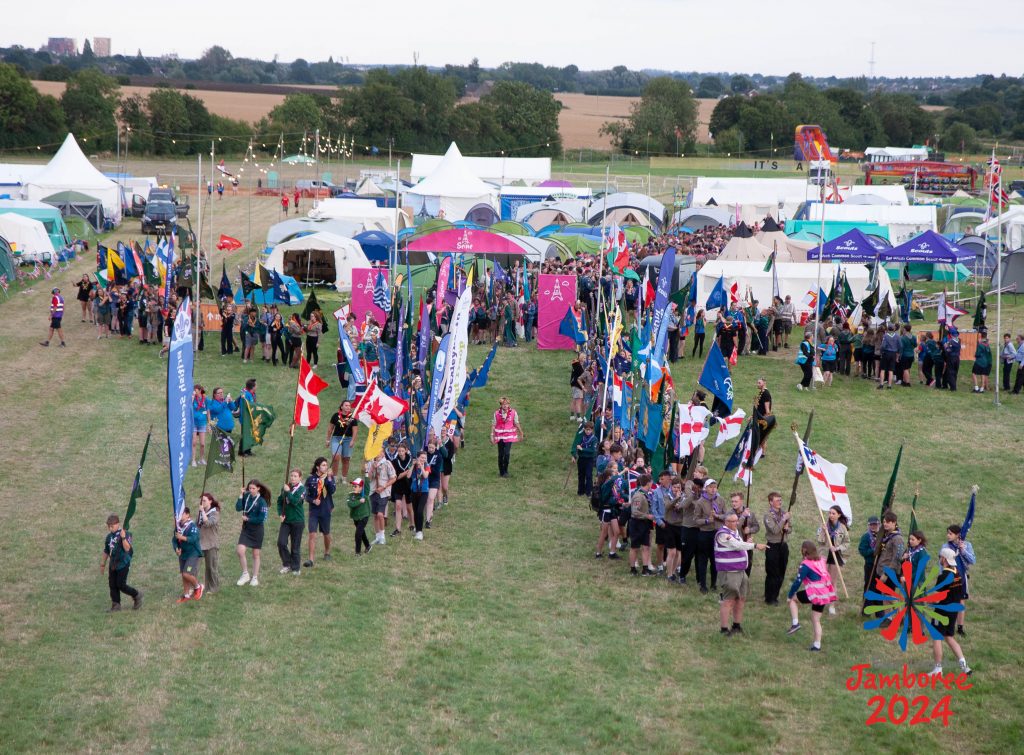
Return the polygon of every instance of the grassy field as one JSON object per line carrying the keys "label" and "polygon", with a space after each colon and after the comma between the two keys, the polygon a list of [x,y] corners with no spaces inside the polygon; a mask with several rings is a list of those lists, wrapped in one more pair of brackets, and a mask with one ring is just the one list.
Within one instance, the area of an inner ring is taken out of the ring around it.
{"label": "grassy field", "polygon": [[[843,687],[853,664],[870,663],[880,672],[930,669],[930,649],[914,646],[905,654],[862,628],[851,597],[825,625],[824,653],[807,653],[808,633],[786,637],[787,611],[750,601],[743,638],[719,638],[716,599],[657,580],[631,579],[624,564],[592,559],[597,524],[586,503],[563,485],[568,468],[567,355],[524,348],[499,353],[487,388],[473,394],[466,449],[456,458],[453,499],[420,544],[404,536],[360,560],[351,555],[351,526],[342,510],[335,516],[337,559],[296,577],[278,576],[273,523],[268,525],[261,587],[234,587],[240,569],[232,551],[240,524],[232,506],[241,477],[215,477],[210,489],[229,505],[221,535],[223,591],[196,603],[174,605],[180,586],[170,542],[164,399],[166,362],[133,341],[97,341],[69,301],[67,349],[41,349],[50,283],[43,281],[0,302],[0,439],[0,525],[4,579],[0,594],[0,737],[4,751],[448,751],[469,752],[776,751],[1009,752],[1021,746],[1014,631],[1022,616],[1012,523],[1021,480],[1022,398],[1010,396],[996,409],[989,394],[940,394],[917,387],[878,393],[867,381],[840,379],[832,389],[800,394],[791,354],[743,358],[734,372],[738,405],[749,406],[759,374],[768,377],[780,423],[767,457],[755,470],[754,508],[763,515],[768,491],[791,486],[795,446],[787,429],[816,411],[812,447],[830,460],[846,463],[858,537],[866,516],[877,511],[897,448],[906,443],[896,509],[905,519],[914,487],[921,485],[919,518],[936,551],[946,525],[962,519],[971,483],[981,487],[973,540],[977,553],[965,651],[975,670],[973,690],[953,694],[951,725],[864,727],[869,693]],[[237,392],[247,377],[258,377],[260,398],[276,406],[280,419],[245,470],[278,489],[283,478],[295,372],[228,360],[208,351],[198,354],[195,381]],[[140,509],[133,525],[138,550],[131,581],[147,593],[143,611],[107,616],[106,580],[98,568],[106,514],[123,512],[141,445],[151,423],[155,428]],[[512,479],[498,480],[486,428],[498,396],[508,394],[520,411],[528,441],[513,451]],[[215,230],[245,238],[249,200],[231,197],[216,203]],[[806,483],[801,483],[793,541],[813,536],[818,520]],[[295,459],[304,468],[324,449],[319,430],[296,436]],[[260,239],[277,214],[272,200],[260,200],[252,235]],[[681,392],[692,388],[699,365],[687,358],[672,371]],[[717,478],[731,448],[708,451],[707,464]],[[69,284],[91,265],[82,259],[54,284]],[[761,593],[763,558],[754,566],[752,598]],[[1024,308],[1006,304],[1004,320],[1024,321]],[[323,406],[336,404],[341,392],[333,378]],[[861,562],[854,554],[845,573],[855,585]],[[244,249],[228,257],[229,267],[253,257]],[[197,500],[201,479],[188,479],[189,501]],[[479,364],[485,348],[474,346],[469,362]]]}

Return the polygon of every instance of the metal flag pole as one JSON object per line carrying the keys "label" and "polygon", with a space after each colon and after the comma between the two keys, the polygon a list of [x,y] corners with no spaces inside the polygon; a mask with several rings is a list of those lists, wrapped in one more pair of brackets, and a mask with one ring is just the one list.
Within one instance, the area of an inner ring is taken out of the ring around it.
{"label": "metal flag pole", "polygon": [[[1002,365],[1002,348],[1001,341],[1002,337],[1001,318],[1002,270],[1002,240],[1001,233],[1002,211],[1002,180],[1000,172],[995,185],[998,204],[996,249],[995,249],[997,281],[996,285],[997,307],[996,339],[999,346],[999,356],[996,360],[996,367],[994,397],[994,406],[1000,406],[1000,369]],[[993,148],[993,161],[996,155]]]}
{"label": "metal flag pole", "polygon": [[[195,332],[194,330],[193,347],[194,351],[198,351],[199,339],[199,331],[201,316],[201,308],[199,305],[199,260],[198,255],[202,231],[202,154],[197,154],[197,187],[198,205],[197,230],[195,246],[196,258],[196,297],[193,317]],[[170,270],[166,273],[170,276]]]}

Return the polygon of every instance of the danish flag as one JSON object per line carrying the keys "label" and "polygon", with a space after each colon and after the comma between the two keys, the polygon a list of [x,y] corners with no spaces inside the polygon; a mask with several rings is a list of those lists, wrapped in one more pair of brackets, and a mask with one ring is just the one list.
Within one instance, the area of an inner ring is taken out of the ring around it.
{"label": "danish flag", "polygon": [[305,358],[301,358],[293,421],[297,425],[307,428],[311,430],[317,427],[320,417],[320,407],[317,394],[328,387],[328,383],[315,374]]}
{"label": "danish flag", "polygon": [[819,508],[826,512],[834,505],[838,505],[850,523],[853,521],[852,510],[845,481],[847,467],[842,464],[829,462],[812,450],[794,433],[809,480]]}

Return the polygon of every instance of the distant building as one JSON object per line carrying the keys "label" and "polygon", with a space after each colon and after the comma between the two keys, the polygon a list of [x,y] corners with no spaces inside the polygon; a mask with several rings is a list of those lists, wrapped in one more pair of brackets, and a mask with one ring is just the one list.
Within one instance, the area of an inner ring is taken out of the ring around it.
{"label": "distant building", "polygon": [[93,40],[92,46],[95,56],[102,58],[108,58],[111,54],[111,38],[107,37],[94,37]]}
{"label": "distant building", "polygon": [[62,57],[72,57],[78,55],[76,40],[72,38],[57,37],[59,38],[49,38],[45,49],[50,53]]}

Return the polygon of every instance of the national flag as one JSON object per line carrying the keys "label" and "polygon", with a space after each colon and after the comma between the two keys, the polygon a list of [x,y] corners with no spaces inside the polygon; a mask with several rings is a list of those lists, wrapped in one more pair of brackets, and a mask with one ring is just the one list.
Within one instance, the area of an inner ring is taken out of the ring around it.
{"label": "national flag", "polygon": [[264,444],[265,434],[276,418],[276,414],[272,406],[249,400],[243,397],[240,400],[241,452],[250,451],[254,446]]}
{"label": "national flag", "polygon": [[426,304],[421,295],[420,302],[420,308],[418,328],[419,328],[416,339],[416,362],[418,363],[421,380],[424,386],[427,384],[426,375],[427,365],[430,355],[430,341],[431,337],[430,330],[429,306]]}
{"label": "national flag", "polygon": [[328,387],[328,383],[315,374],[305,358],[300,356],[300,365],[294,410],[293,423],[311,430],[317,428],[320,418],[320,404],[316,395]]}
{"label": "national flag", "polygon": [[847,467],[842,464],[830,462],[818,455],[804,443],[798,434],[794,433],[811,487],[820,510],[826,512],[834,505],[839,506],[849,523],[853,523],[852,509],[845,482]]}
{"label": "national flag", "polygon": [[762,451],[757,444],[759,435],[756,423],[751,423],[740,442],[740,448],[738,468],[734,476],[734,481],[740,482],[749,488],[752,484],[752,472],[762,455]]}
{"label": "national flag", "polygon": [[292,303],[292,296],[287,286],[275,268],[270,271],[273,287],[274,297],[277,301],[290,306]]}
{"label": "national flag", "polygon": [[643,304],[645,309],[649,309],[655,300],[656,294],[656,290],[649,277],[650,268],[648,266],[645,270],[643,285]]}
{"label": "national flag", "polygon": [[205,479],[222,472],[233,473],[236,456],[236,444],[231,435],[214,426],[208,443],[209,447],[204,482],[205,490]]}
{"label": "national flag", "polygon": [[782,300],[779,278],[779,273],[778,266],[775,262],[775,252],[772,253],[772,297],[773,303]]}
{"label": "national flag", "polygon": [[729,299],[730,305],[734,304],[738,304],[740,302],[739,289],[739,282],[734,282],[729,288]]}
{"label": "national flag", "polygon": [[716,448],[720,446],[725,442],[738,436],[742,430],[744,420],[746,416],[744,409],[738,409],[737,411],[723,418],[719,419],[718,432],[715,443]]}
{"label": "national flag", "polygon": [[947,303],[946,297],[946,293],[942,291],[939,296],[937,311],[937,322],[944,325],[949,326],[954,325],[957,317],[967,314],[966,310],[962,310],[954,305]]}
{"label": "national flag", "polygon": [[891,473],[883,499],[880,516],[884,516],[887,511],[892,507],[894,501],[896,489],[896,485],[903,449],[902,443],[896,457],[893,469]]}
{"label": "national flag", "polygon": [[493,269],[491,279],[494,283],[509,284],[511,280],[505,271],[497,260],[493,260]]}
{"label": "national flag", "polygon": [[676,419],[674,429],[676,436],[675,456],[680,457],[690,457],[706,439],[710,431],[707,421],[710,411],[701,405],[685,404],[680,403],[676,408]]}
{"label": "national flag", "polygon": [[346,331],[343,322],[339,321],[338,325],[339,337],[339,346],[342,351],[352,379],[358,385],[366,383],[366,377],[359,356]]}
{"label": "national flag", "polygon": [[812,309],[815,309],[818,301],[818,294],[813,289],[809,289],[802,298],[800,302],[801,307]]}
{"label": "national flag", "polygon": [[572,339],[577,346],[586,343],[586,337],[580,330],[578,322],[572,307],[568,307],[559,326],[558,333],[561,335]]}
{"label": "national flag", "polygon": [[478,372],[472,385],[473,388],[482,388],[486,386],[489,378],[489,372],[497,351],[498,344],[496,340],[489,352],[482,366]]}
{"label": "national flag", "polygon": [[387,281],[382,270],[377,274],[373,292],[372,302],[388,316],[392,309],[390,291],[388,287]]}
{"label": "national flag", "polygon": [[774,268],[776,261],[776,251],[773,251],[767,259],[763,269],[764,272],[770,272]]}
{"label": "national flag", "polygon": [[367,434],[367,438],[364,448],[364,459],[368,461],[376,458],[382,451],[385,443],[391,436],[393,432],[394,426],[393,422],[389,421],[383,423],[371,425]]}
{"label": "national flag", "polygon": [[706,301],[705,308],[706,311],[722,308],[727,306],[728,302],[725,291],[724,276],[720,276],[719,280],[715,284]]}
{"label": "national flag", "polygon": [[241,241],[235,238],[234,238],[221,233],[218,243],[216,244],[216,248],[221,251],[233,251],[242,248],[243,245]]}
{"label": "national flag", "polygon": [[637,435],[641,442],[648,451],[652,451],[659,445],[663,421],[663,408],[662,404],[650,400],[646,391],[641,394],[640,415],[639,420],[640,424]]}
{"label": "national flag", "polygon": [[671,294],[668,298],[669,301],[676,304],[679,311],[684,311],[687,307],[687,301],[690,297],[692,288],[692,281],[686,284],[683,288]]}
{"label": "national flag", "polygon": [[698,382],[709,390],[725,404],[731,412],[734,395],[733,383],[729,368],[717,342],[712,340],[707,357]]}
{"label": "national flag", "polygon": [[150,285],[157,286],[161,284],[162,280],[161,269],[157,266],[160,264],[156,257],[143,257],[143,266],[145,282]]}
{"label": "national flag", "polygon": [[129,524],[136,510],[138,500],[142,494],[141,482],[149,445],[152,433],[152,427],[147,436],[134,480],[127,509],[122,526],[126,531],[129,527]]}
{"label": "national flag", "polygon": [[607,257],[608,264],[616,273],[623,274],[629,263],[629,248],[625,235],[616,224],[612,224],[606,239],[609,250]]}
{"label": "national flag", "polygon": [[409,409],[409,403],[399,398],[387,395],[378,385],[377,380],[373,379],[360,399],[354,411],[356,418],[368,427],[372,427],[375,424],[380,425],[398,419]]}
{"label": "national flag", "polygon": [[[244,272],[239,271],[241,285],[243,297],[247,299],[250,295],[259,288]],[[221,285],[223,288],[223,279]]]}

